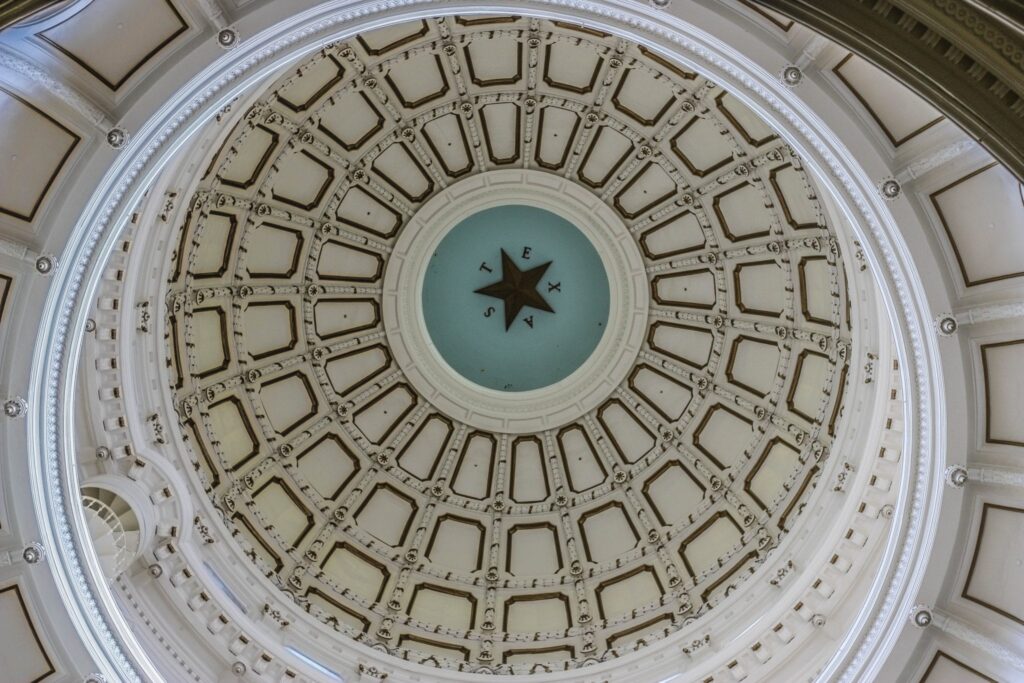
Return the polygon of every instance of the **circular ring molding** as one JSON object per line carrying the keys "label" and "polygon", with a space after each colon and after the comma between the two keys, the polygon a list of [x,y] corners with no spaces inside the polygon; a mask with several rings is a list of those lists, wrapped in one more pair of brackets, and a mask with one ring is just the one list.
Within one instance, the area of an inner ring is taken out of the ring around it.
{"label": "circular ring molding", "polygon": [[[384,278],[383,315],[389,346],[402,370],[416,391],[447,415],[477,428],[515,434],[531,433],[560,426],[582,416],[603,401],[626,376],[640,351],[646,330],[649,296],[644,264],[634,239],[610,206],[594,200],[594,195],[568,180],[539,170],[496,170],[463,180],[432,198],[413,217],[400,236],[390,256]],[[606,331],[594,352],[575,372],[553,385],[524,392],[506,392],[482,387],[464,378],[442,359],[430,339],[421,309],[423,278],[430,259],[442,239],[464,219],[483,210],[512,204],[533,206],[556,213],[580,229],[594,245],[605,267],[610,287],[610,308]]]}

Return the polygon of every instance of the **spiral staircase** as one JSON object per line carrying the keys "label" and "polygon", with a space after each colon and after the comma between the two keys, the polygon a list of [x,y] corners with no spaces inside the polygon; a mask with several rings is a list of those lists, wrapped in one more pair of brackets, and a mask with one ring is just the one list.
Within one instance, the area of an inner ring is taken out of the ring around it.
{"label": "spiral staircase", "polygon": [[82,501],[88,529],[96,554],[107,580],[111,581],[125,571],[138,551],[140,539],[140,526],[138,518],[128,502],[114,492],[107,489],[93,486],[86,486],[81,489]]}

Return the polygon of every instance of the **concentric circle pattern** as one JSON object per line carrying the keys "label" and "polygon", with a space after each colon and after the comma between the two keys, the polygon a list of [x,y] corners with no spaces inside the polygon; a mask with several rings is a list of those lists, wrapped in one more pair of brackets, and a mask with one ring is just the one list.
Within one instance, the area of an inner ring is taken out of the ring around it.
{"label": "concentric circle pattern", "polygon": [[[795,521],[816,481],[840,419],[850,344],[850,310],[837,242],[801,163],[773,131],[732,95],[639,45],[579,26],[522,17],[444,17],[386,28],[322,50],[277,81],[227,137],[196,191],[173,258],[166,304],[169,376],[196,473],[194,478],[257,567],[316,618],[344,634],[414,661],[452,668],[527,673],[568,668],[633,650],[711,611],[760,566]],[[420,394],[395,362],[383,324],[383,276],[394,246],[421,206],[466,176],[528,168],[583,189],[619,216],[644,257],[651,299],[643,345],[625,379],[583,416],[535,433],[509,434],[468,426]]]}

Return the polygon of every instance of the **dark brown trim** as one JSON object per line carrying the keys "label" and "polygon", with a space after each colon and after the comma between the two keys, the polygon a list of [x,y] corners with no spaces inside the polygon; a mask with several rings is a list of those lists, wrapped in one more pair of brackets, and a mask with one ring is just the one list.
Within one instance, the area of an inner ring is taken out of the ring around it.
{"label": "dark brown trim", "polygon": [[778,19],[753,3],[746,0],[740,0],[741,3],[766,19],[784,32],[787,32],[794,26],[795,22],[791,20],[784,23],[779,21]]}
{"label": "dark brown trim", "polygon": [[[645,256],[652,260],[658,260],[705,249],[707,243],[703,225],[700,225],[700,221],[696,214],[687,210],[672,216],[648,229],[641,233],[638,242]],[[702,238],[702,244],[666,252],[654,252],[648,247],[647,242],[648,236],[676,221],[688,215],[692,215],[698,222],[701,228]]]}
{"label": "dark brown trim", "polygon": [[[367,105],[377,116],[377,124],[355,142],[349,143],[343,140],[334,132],[327,127],[323,125],[322,115],[317,118],[317,128],[339,145],[346,151],[353,151],[361,147],[377,133],[383,129],[385,120],[383,116],[364,91],[360,90],[355,93],[361,96]],[[333,95],[329,101],[333,107],[337,101]]]}
{"label": "dark brown trim", "polygon": [[790,386],[786,399],[787,408],[793,413],[803,418],[813,424],[820,424],[819,420],[814,417],[810,416],[795,408],[793,401],[797,388],[800,382],[800,377],[805,359],[811,355],[817,356],[824,359],[826,362],[831,364],[831,361],[827,355],[808,349],[803,349],[798,356],[794,369]]}
{"label": "dark brown trim", "polygon": [[653,566],[649,565],[640,565],[630,571],[602,582],[595,589],[595,595],[598,605],[598,611],[602,621],[607,619],[601,597],[602,591],[613,585],[643,573],[647,573],[652,576],[659,592],[664,595],[664,588],[658,575]]}
{"label": "dark brown trim", "polygon": [[1024,270],[1011,273],[989,277],[977,280],[973,280],[968,276],[966,266],[960,252],[952,231],[942,211],[937,199],[939,195],[968,180],[998,165],[998,162],[992,162],[966,175],[930,194],[929,198],[945,231],[957,262],[966,287],[970,287],[1013,278],[1024,276]]}
{"label": "dark brown trim", "polygon": [[[550,494],[550,485],[548,479],[547,467],[545,465],[546,458],[543,445],[540,439],[534,436],[521,436],[514,439],[512,443],[512,453],[510,473],[511,482],[510,487],[510,498],[518,503],[535,503],[545,500]],[[543,479],[545,493],[541,498],[528,500],[520,500],[516,495],[515,491],[516,481],[515,472],[519,455],[518,448],[519,444],[527,441],[536,442],[539,459],[539,463]]]}
{"label": "dark brown trim", "polygon": [[[713,353],[713,334],[708,329],[680,323],[668,322],[659,320],[650,326],[647,336],[647,343],[650,348],[660,354],[699,370],[706,368]],[[675,354],[660,346],[655,342],[656,332],[660,327],[667,327],[692,330],[704,334],[708,334],[712,336],[712,343],[709,349],[707,358],[703,364],[698,364]]]}
{"label": "dark brown trim", "polygon": [[622,112],[639,123],[646,126],[655,126],[676,101],[676,97],[673,94],[652,119],[645,118],[638,113],[622,104],[618,98],[633,68],[627,68],[619,80],[619,83],[612,96],[611,100],[616,109]]}
{"label": "dark brown trim", "polygon": [[[467,435],[462,446],[459,457],[451,478],[451,490],[458,495],[477,500],[484,500],[490,498],[494,484],[493,479],[497,441],[492,433],[474,430]],[[491,454],[488,465],[486,492],[481,496],[476,496],[460,492],[455,489],[458,484],[460,472],[465,460],[471,442],[478,437],[490,442]]]}
{"label": "dark brown trim", "polygon": [[272,300],[270,301],[257,301],[249,303],[246,307],[246,311],[252,308],[263,307],[283,307],[287,309],[289,313],[290,342],[288,344],[257,354],[248,353],[253,360],[257,360],[295,349],[298,342],[298,328],[295,307],[289,300]]}
{"label": "dark brown trim", "polygon": [[371,441],[372,443],[377,444],[384,442],[417,405],[417,395],[405,382],[400,382],[393,385],[380,393],[370,401],[366,403],[353,413],[352,423],[362,432],[363,430],[356,422],[359,416],[369,408],[395,391],[403,389],[411,400],[408,406],[404,409],[400,415],[396,417],[388,428],[380,437],[378,441]]}
{"label": "dark brown trim", "polygon": [[799,457],[800,451],[780,436],[776,436],[768,441],[763,449],[761,454],[745,478],[743,484],[743,489],[757,505],[767,512],[772,513],[766,502],[760,499],[750,488],[751,483],[756,477],[767,458],[774,448],[776,444],[780,444],[789,449]]}
{"label": "dark brown trim", "polygon": [[499,78],[486,79],[478,78],[475,71],[470,50],[471,41],[464,46],[463,50],[471,81],[476,85],[480,87],[485,87],[503,85],[508,85],[516,83],[522,79],[523,45],[521,40],[516,40],[517,54],[517,69],[514,76]]}
{"label": "dark brown trim", "polygon": [[601,38],[606,38],[610,36],[608,33],[576,23],[567,21],[551,20],[552,24],[561,28],[579,32]]}
{"label": "dark brown trim", "polygon": [[808,289],[805,272],[808,263],[814,261],[823,261],[829,265],[828,258],[824,256],[805,256],[799,261],[798,268],[799,291],[801,303],[801,311],[805,319],[810,322],[833,327],[838,326],[831,320],[816,317],[811,314],[808,305]]}
{"label": "dark brown trim", "polygon": [[[236,512],[231,519],[236,525],[240,523],[251,536],[262,548],[266,553],[274,559],[275,567],[272,569],[275,574],[279,573],[284,567],[284,563],[280,556],[266,541],[263,537],[256,529],[248,518],[240,512]],[[248,557],[255,562],[258,558],[254,548],[251,555],[247,553]],[[242,532],[236,528],[232,534],[233,537]]]}
{"label": "dark brown trim", "polygon": [[477,554],[475,567],[469,571],[479,571],[482,567],[483,552],[486,538],[485,537],[487,529],[478,520],[453,514],[447,513],[439,516],[434,523],[433,531],[430,537],[424,555],[433,562],[444,565],[444,562],[439,562],[431,558],[431,553],[438,534],[443,523],[450,520],[456,523],[475,527],[479,532],[479,539],[477,543]]}
{"label": "dark brown trim", "polygon": [[[945,118],[941,114],[936,118],[904,136],[898,139],[885,125],[879,116],[862,95],[842,73],[842,67],[855,55],[851,52],[832,68],[832,71],[861,104],[883,132],[894,148],[901,145],[939,123]],[[870,62],[864,62],[871,66]]]}
{"label": "dark brown trim", "polygon": [[82,138],[48,114],[6,88],[0,86],[0,92],[5,94],[29,108],[72,137],[73,139],[34,203],[32,208],[28,215],[22,214],[7,208],[0,206],[0,213],[28,222],[33,221],[39,209],[67,161]]}
{"label": "dark brown trim", "polygon": [[679,147],[677,140],[686,133],[689,128],[704,119],[698,116],[694,116],[683,126],[679,130],[670,140],[670,147],[675,154],[683,163],[689,172],[699,178],[703,178],[733,161],[734,157],[731,151],[727,157],[717,162],[706,168],[699,168],[694,165]]}
{"label": "dark brown trim", "polygon": [[[635,366],[628,377],[627,383],[632,392],[642,397],[645,402],[668,422],[671,423],[680,419],[687,409],[692,400],[693,391],[692,388],[673,377],[655,367],[645,363],[640,363]],[[691,399],[682,407],[678,416],[674,418],[666,413],[649,397],[640,389],[636,386],[635,381],[636,377],[643,370],[647,370],[656,375],[689,391],[691,395]]]}
{"label": "dark brown trim", "polygon": [[468,18],[464,15],[456,15],[454,18],[455,23],[464,26],[471,26],[506,23],[513,23],[520,18],[518,15],[491,15],[477,16],[477,18]]}
{"label": "dark brown trim", "polygon": [[610,167],[607,173],[600,179],[592,179],[583,174],[586,168],[589,160],[600,139],[607,130],[618,133],[607,126],[601,126],[593,136],[590,144],[579,165],[577,176],[585,185],[595,189],[603,187],[612,177],[629,157],[632,153],[634,147],[631,141],[627,137],[626,139],[630,144],[624,153]]}
{"label": "dark brown trim", "polygon": [[[655,632],[649,629],[657,623],[668,620],[671,625],[672,619],[671,615],[663,614],[625,630],[612,634],[606,638],[606,644],[609,649],[614,649],[614,643],[621,639],[626,638],[640,631],[645,631],[647,635]],[[667,628],[662,631],[667,632]],[[636,639],[641,641],[641,638]]]}
{"label": "dark brown trim", "polygon": [[[92,3],[87,3],[79,11],[35,36],[44,41],[76,63],[91,75],[113,91],[116,91],[147,62],[164,48],[189,29],[189,25],[173,3],[168,0],[163,0],[178,20],[180,27],[143,57],[140,61],[130,68],[118,81],[112,82],[103,76],[85,61],[44,34],[49,31],[73,19],[90,7]],[[116,45],[111,47],[116,50]]]}
{"label": "dark brown trim", "polygon": [[840,372],[840,376],[837,385],[837,389],[834,393],[835,401],[828,425],[828,434],[831,438],[835,436],[835,428],[842,409],[845,390],[848,377],[849,365],[844,365]]}
{"label": "dark brown trim", "polygon": [[[626,522],[634,537],[634,542],[629,550],[635,549],[641,538],[634,524],[623,503],[617,500],[613,500],[596,507],[592,508],[581,514],[578,520],[577,525],[579,529],[582,543],[586,557],[589,562],[597,564],[599,562],[594,559],[591,551],[591,547],[586,530],[586,523],[590,518],[598,516],[610,509],[618,509],[622,517]],[[599,539],[602,542],[606,539]]]}
{"label": "dark brown trim", "polygon": [[[366,330],[375,328],[381,322],[380,311],[380,304],[375,300],[371,298],[331,298],[327,299],[318,299],[313,305],[314,329],[315,334],[323,340],[328,340],[339,336],[343,336]],[[334,303],[339,302],[369,303],[374,310],[374,320],[364,325],[350,328],[337,332],[326,335],[319,330],[318,322],[316,314],[316,307],[321,304]]]}
{"label": "dark brown trim", "polygon": [[[414,586],[407,610],[407,613],[411,616],[416,599],[421,590],[436,592],[467,600],[471,605],[470,621],[469,625],[464,629],[468,631],[473,630],[476,620],[478,598],[473,594],[466,591],[462,591],[442,585],[426,583],[419,583]],[[451,628],[457,628],[447,625],[442,625]],[[441,625],[434,622],[432,623],[435,625]]]}
{"label": "dark brown trim", "polygon": [[363,500],[353,516],[357,525],[360,524],[358,520],[363,511],[379,490],[385,489],[389,491],[397,497],[408,503],[410,510],[404,526],[397,542],[394,546],[378,538],[367,530],[366,533],[376,539],[382,544],[393,547],[399,547],[404,545],[416,514],[419,508],[415,500],[393,486],[389,483],[381,482],[377,482]]}
{"label": "dark brown trim", "polygon": [[534,523],[516,524],[508,528],[506,536],[507,540],[505,553],[506,557],[505,570],[510,574],[514,575],[511,568],[512,558],[512,543],[514,534],[520,531],[535,529],[546,529],[550,531],[552,535],[553,545],[556,555],[558,565],[558,569],[552,573],[558,573],[564,567],[564,563],[559,538],[558,528],[549,522],[532,522]]}
{"label": "dark brown trim", "polygon": [[733,374],[737,350],[743,342],[750,342],[772,347],[778,352],[779,348],[777,343],[739,333],[733,341],[730,347],[730,352],[729,359],[726,366],[725,373],[728,382],[747,391],[760,398],[766,397],[768,392],[763,392],[737,380]]}
{"label": "dark brown trim", "polygon": [[809,471],[796,492],[779,518],[777,524],[779,529],[787,531],[786,524],[790,516],[795,513],[799,514],[803,507],[802,500],[804,495],[815,479],[820,469],[819,465],[814,465]]}
{"label": "dark brown trim", "polygon": [[973,596],[969,592],[974,573],[976,569],[982,546],[986,529],[987,516],[990,509],[996,509],[1024,515],[1024,508],[1019,508],[985,502],[983,506],[973,553],[970,566],[961,593],[961,597],[969,601],[986,608],[1020,625],[1024,625],[1024,615],[1016,615],[1004,609]]}
{"label": "dark brown trim", "polygon": [[575,122],[564,146],[564,150],[559,161],[555,163],[545,162],[541,156],[543,147],[543,130],[547,113],[553,106],[546,106],[541,109],[538,124],[534,157],[537,164],[543,168],[551,170],[559,170],[565,165],[572,150],[574,140],[581,123],[581,119],[578,113],[561,107],[553,107],[571,113],[575,118]]}
{"label": "dark brown trim", "polygon": [[379,603],[383,596],[388,583],[390,579],[390,572],[385,564],[378,561],[366,553],[361,549],[354,546],[346,541],[339,541],[334,544],[330,551],[325,555],[324,559],[319,565],[320,573],[324,573],[324,568],[330,560],[334,553],[340,549],[348,552],[379,571],[382,576],[378,592],[373,601],[375,603]]}
{"label": "dark brown trim", "polygon": [[359,472],[361,468],[359,460],[353,452],[349,449],[340,436],[334,433],[327,433],[298,455],[295,457],[296,467],[302,475],[300,461],[308,455],[323,442],[329,440],[335,443],[343,456],[347,457],[352,464],[352,472],[341,483],[331,495],[326,498],[335,502],[342,492]]}
{"label": "dark brown trim", "polygon": [[218,406],[224,403],[229,403],[233,404],[238,413],[252,445],[252,449],[246,454],[241,457],[233,466],[223,468],[229,472],[236,472],[244,466],[259,453],[259,440],[244,407],[242,401],[236,396],[232,395],[210,405],[207,410],[207,414]]}
{"label": "dark brown trim", "polygon": [[961,661],[937,649],[930,663],[918,683],[927,683],[940,658],[945,658],[961,668],[990,683],[997,683],[996,679],[990,677]]}
{"label": "dark brown trim", "polygon": [[13,279],[11,276],[0,274],[0,279],[3,283],[3,292],[0,296],[0,324],[2,324],[11,289],[13,288]]}
{"label": "dark brown trim", "polygon": [[[384,264],[382,256],[378,253],[372,250],[362,248],[350,243],[332,239],[327,239],[320,245],[320,252],[317,257],[317,275],[321,280],[336,281],[361,282],[374,282],[380,279],[381,275],[383,274]],[[329,244],[337,245],[342,248],[369,254],[377,260],[377,267],[373,275],[365,277],[361,276],[341,275],[326,275],[320,272],[320,259],[322,256],[323,248]]]}
{"label": "dark brown trim", "polygon": [[715,99],[716,106],[726,119],[747,143],[755,147],[758,147],[768,142],[778,138],[777,134],[771,133],[765,137],[761,138],[753,138],[747,130],[728,108],[724,101],[725,96],[731,94],[727,91],[722,91]]}
{"label": "dark brown trim", "polygon": [[293,255],[292,262],[287,270],[283,272],[254,272],[246,265],[246,271],[251,278],[274,279],[288,279],[294,276],[298,269],[301,255],[304,244],[304,238],[303,233],[298,230],[274,223],[264,222],[256,227],[252,232],[264,228],[268,228],[293,234],[296,238],[296,245]]}
{"label": "dark brown trim", "polygon": [[46,650],[41,639],[35,623],[28,610],[27,604],[24,598],[19,585],[15,583],[0,589],[0,595],[13,590],[26,622],[32,634],[40,653],[49,669],[29,683],[38,683],[44,680],[56,672],[50,656]]}
{"label": "dark brown trim", "polygon": [[[613,398],[605,401],[597,411],[597,419],[609,440],[613,446],[623,463],[629,465],[633,464],[643,457],[653,449],[657,442],[657,437],[640,418],[635,415],[624,402],[616,398]],[[635,460],[630,461],[626,456],[624,450],[616,438],[614,432],[607,423],[604,418],[604,412],[614,405],[618,405],[640,429],[644,431],[650,438],[652,445],[645,453]]]}
{"label": "dark brown trim", "polygon": [[356,39],[368,54],[374,56],[378,56],[405,45],[427,34],[429,30],[429,26],[425,20],[421,20],[421,28],[415,33],[398,39],[390,43],[378,48],[372,48],[366,43],[362,34],[356,36]]}
{"label": "dark brown trim", "polygon": [[[718,410],[722,410],[747,423],[750,427],[752,431],[751,438],[753,437],[754,426],[752,420],[729,407],[724,404],[719,402],[712,406],[707,410],[693,433],[692,440],[694,447],[698,450],[714,463],[716,467],[723,471],[728,469],[723,463],[700,443],[700,435],[711,419]],[[740,454],[741,457],[746,457],[746,452]]]}
{"label": "dark brown trim", "polygon": [[216,312],[219,319],[221,346],[223,361],[220,365],[202,372],[195,372],[194,375],[196,379],[203,379],[223,371],[229,367],[231,362],[230,343],[227,326],[227,314],[225,310],[219,306],[208,306],[195,309],[191,312],[190,318],[194,321],[197,315],[211,311]]}
{"label": "dark brown trim", "polygon": [[658,283],[664,280],[670,280],[674,278],[695,275],[699,273],[709,273],[715,282],[715,298],[717,303],[718,284],[714,272],[709,268],[700,268],[692,270],[678,272],[674,272],[658,275],[651,279],[652,298],[659,304],[668,306],[685,307],[701,310],[710,310],[715,307],[716,303],[708,304],[690,301],[685,301],[663,298],[658,291]]}
{"label": "dark brown trim", "polygon": [[[519,105],[512,102],[495,102],[481,106],[480,111],[481,131],[486,141],[488,157],[495,165],[514,163],[519,160],[521,155],[522,121],[522,111]],[[486,109],[493,106],[512,106],[515,110],[515,130],[514,155],[510,157],[500,158],[495,156],[494,152],[494,148],[488,127]]]}
{"label": "dark brown trim", "polygon": [[[417,158],[408,148],[403,142],[395,142],[384,149],[376,156],[370,165],[374,172],[386,181],[402,195],[412,202],[417,203],[425,199],[430,196],[434,189],[434,182],[430,176]],[[387,175],[379,170],[376,165],[380,157],[390,149],[396,145],[401,148],[408,158],[409,162],[413,164],[424,178],[427,186],[425,190],[419,195],[411,195],[402,186]]]}
{"label": "dark brown trim", "polygon": [[175,373],[175,380],[173,386],[174,390],[178,390],[182,388],[184,383],[184,370],[181,358],[181,350],[179,342],[179,329],[177,315],[168,314],[169,333],[169,337],[171,344],[171,358],[173,361],[171,364]]}
{"label": "dark brown trim", "polygon": [[722,193],[714,196],[712,203],[712,209],[719,221],[722,230],[725,236],[732,242],[739,242],[751,239],[763,237],[770,235],[771,231],[771,226],[764,230],[750,233],[745,235],[739,236],[734,235],[729,228],[728,223],[720,207],[721,199],[746,187],[754,187],[750,182],[743,181]]}
{"label": "dark brown trim", "polygon": [[[324,360],[323,364],[325,372],[328,376],[328,381],[339,396],[346,396],[353,390],[363,385],[387,371],[393,360],[393,357],[388,347],[383,342],[365,346],[358,346],[353,350],[333,356]],[[341,389],[336,388],[330,378],[330,374],[326,367],[333,361],[370,352],[376,349],[380,350],[384,355],[384,364],[359,378],[349,385]]]}
{"label": "dark brown trim", "polygon": [[[313,594],[339,611],[343,612],[362,624],[362,633],[367,633],[370,627],[370,621],[365,617],[354,610],[347,607],[315,586],[310,586],[305,593],[306,601],[304,607],[308,613],[315,603],[309,600],[309,596]],[[330,614],[325,621],[328,623],[335,622],[331,625],[337,626],[338,618]]]}
{"label": "dark brown trim", "polygon": [[988,349],[1016,345],[1024,345],[1024,339],[1011,340],[980,345],[979,349],[981,357],[984,386],[985,432],[985,441],[989,443],[1017,446],[1024,446],[1024,442],[1007,439],[993,438],[992,433],[991,417],[993,404],[990,392],[990,384],[989,365],[987,355]]}
{"label": "dark brown trim", "polygon": [[[621,198],[635,183],[639,181],[654,164],[652,160],[646,164],[643,169],[636,173],[632,177],[615,196],[613,200],[613,204],[616,210],[626,219],[633,219],[641,215],[647,211],[660,204],[675,194],[675,188],[669,191],[633,212],[627,211],[622,205]],[[669,174],[662,169],[667,175]]]}
{"label": "dark brown trim", "polygon": [[[575,493],[581,493],[601,484],[607,479],[608,473],[606,468],[598,454],[589,435],[583,427],[577,424],[572,424],[564,427],[557,432],[556,438],[558,445],[559,454],[561,458],[565,476],[569,485],[569,489]],[[601,481],[583,489],[577,489],[573,479],[563,439],[566,434],[577,430],[583,437],[594,461],[598,466],[602,474]]]}
{"label": "dark brown trim", "polygon": [[551,63],[551,50],[554,43],[548,43],[545,48],[544,68],[542,77],[544,82],[551,87],[579,94],[585,94],[591,92],[595,85],[604,62],[603,56],[598,58],[589,82],[586,86],[576,86],[556,81],[549,76],[549,66]]}
{"label": "dark brown trim", "polygon": [[[466,134],[462,117],[454,113],[449,113],[427,122],[420,128],[429,147],[441,168],[452,178],[458,178],[472,171],[475,165],[471,145]],[[466,165],[459,169],[453,169],[448,166],[428,130],[426,126],[447,117],[453,117],[457,125],[466,155]]]}
{"label": "dark brown trim", "polygon": [[[463,646],[458,646],[447,643],[432,640],[409,634],[402,634],[398,640],[398,647],[403,647],[406,642],[412,642],[415,648],[415,643],[419,643],[444,650],[450,650],[458,653],[462,655],[462,660],[468,662],[470,657],[470,650]],[[430,655],[427,659],[419,664],[432,659],[436,662],[435,655]],[[436,664],[440,667],[440,662]]]}
{"label": "dark brown trim", "polygon": [[[276,99],[293,112],[299,113],[304,112],[310,109],[311,105],[315,103],[330,91],[335,85],[344,79],[345,69],[335,56],[329,53],[325,55],[326,60],[333,62],[337,69],[337,74],[333,77],[303,103],[299,104],[294,103],[279,94]],[[299,75],[301,79],[301,71]]]}
{"label": "dark brown trim", "polygon": [[[335,212],[336,219],[342,223],[371,234],[387,239],[393,237],[402,226],[403,215],[380,199],[377,195],[368,191],[360,185],[352,184],[343,194]],[[385,233],[353,220],[342,217],[339,211],[349,193],[355,191],[361,193],[393,216],[394,220],[391,229]]]}
{"label": "dark brown trim", "polygon": [[[710,595],[735,574],[750,561],[756,558],[759,553],[755,550],[750,550],[733,565],[731,569],[724,573],[701,592],[701,600],[706,603]],[[730,589],[726,589],[727,596]]]}
{"label": "dark brown trim", "polygon": [[546,624],[545,631],[550,631],[559,630],[564,631],[572,628],[573,622],[569,599],[565,594],[558,592],[551,593],[520,595],[515,595],[506,599],[502,606],[503,619],[502,622],[502,631],[505,633],[522,633],[524,632],[508,631],[508,625],[510,613],[510,608],[517,603],[545,601],[550,600],[559,600],[562,602],[566,618],[566,625],[564,629],[559,629],[551,628],[552,624]]}
{"label": "dark brown trim", "polygon": [[[545,661],[540,655],[558,652],[566,652],[571,660],[575,657],[575,647],[570,645],[559,645],[555,646],[540,648],[525,648],[505,650],[502,654],[502,663],[507,663],[510,657],[525,655],[531,656],[531,662],[539,662],[531,669],[531,673],[537,673],[536,666],[544,666],[539,663]],[[545,667],[545,672],[550,670]]]}
{"label": "dark brown trim", "polygon": [[[275,384],[297,377],[302,383],[306,390],[311,403],[309,411],[304,415],[298,418],[286,427],[278,430],[275,426],[275,431],[282,436],[286,436],[308,420],[316,415],[319,409],[319,401],[317,398],[312,385],[305,373],[300,370],[295,371],[275,378],[260,385],[260,400],[262,405],[262,393],[264,389]],[[268,415],[268,421],[273,422]],[[264,407],[264,412],[268,412],[265,406]]]}
{"label": "dark brown trim", "polygon": [[335,177],[335,169],[330,165],[325,163],[304,148],[298,152],[327,171],[327,175],[325,179],[314,198],[309,203],[301,203],[283,195],[279,195],[276,191],[272,191],[272,195],[273,199],[306,211],[310,211],[318,206],[323,200],[328,190],[334,181]]}
{"label": "dark brown trim", "polygon": [[[307,525],[294,541],[289,542],[290,549],[294,551],[304,538],[314,526],[314,514],[307,508],[299,497],[291,488],[284,479],[279,476],[273,476],[256,489],[251,496],[254,504],[259,505],[255,502],[258,495],[271,485],[276,483],[284,492],[285,494],[298,508],[304,512],[307,520]],[[266,529],[277,529],[272,522]]]}
{"label": "dark brown trim", "polygon": [[655,472],[646,479],[641,491],[661,525],[664,526],[671,526],[673,522],[668,521],[662,514],[660,509],[648,492],[653,484],[669,470],[673,468],[678,468],[705,494],[707,489],[689,470],[682,462],[677,459],[672,459],[667,462]]}
{"label": "dark brown trim", "polygon": [[[252,131],[258,129],[264,131],[271,137],[271,141],[248,179],[243,181],[238,181],[227,179],[218,173],[217,180],[224,185],[241,189],[247,189],[254,184],[263,171],[277,147],[280,137],[277,132],[261,124],[258,124],[252,127]],[[236,138],[232,138],[231,147],[234,148],[240,141]]]}
{"label": "dark brown trim", "polygon": [[691,533],[681,542],[677,552],[680,556],[687,572],[692,579],[696,581],[697,575],[686,555],[686,547],[722,518],[726,519],[734,526],[742,537],[743,530],[739,523],[725,510],[718,510],[707,518],[698,528]]}
{"label": "dark brown trim", "polygon": [[450,85],[440,55],[434,55],[435,64],[441,76],[442,82],[442,88],[435,92],[427,94],[420,98],[412,101],[406,100],[404,94],[391,77],[390,70],[384,77],[384,79],[392,89],[400,103],[407,109],[414,109],[442,97],[446,95],[450,89]]}
{"label": "dark brown trim", "polygon": [[767,259],[765,260],[745,262],[736,264],[732,271],[732,276],[734,291],[735,303],[740,312],[751,315],[757,315],[775,318],[780,318],[785,310],[769,310],[753,308],[746,306],[742,299],[742,290],[740,276],[743,269],[748,267],[763,266],[767,265],[773,266],[781,272],[782,270],[778,263],[773,259]]}
{"label": "dark brown trim", "polygon": [[769,180],[781,205],[786,221],[794,230],[813,229],[823,227],[816,222],[802,223],[797,223],[790,210],[790,208],[783,192],[777,182],[776,177],[778,173],[788,168],[793,168],[795,173],[800,171],[791,163],[787,163],[771,170],[769,174]]}
{"label": "dark brown trim", "polygon": [[641,54],[678,76],[687,80],[695,80],[698,76],[696,73],[685,70],[685,69],[643,45],[639,45],[638,48]]}
{"label": "dark brown trim", "polygon": [[[227,218],[229,223],[228,232],[225,242],[224,254],[220,266],[216,271],[196,272],[191,272],[194,279],[214,279],[223,277],[227,271],[229,266],[237,230],[238,224],[238,220],[235,215],[220,211],[211,211],[207,217],[212,216],[218,216]],[[194,240],[193,247],[200,246]],[[207,226],[204,220],[204,233]]]}
{"label": "dark brown trim", "polygon": [[[424,481],[432,480],[447,448],[454,430],[454,424],[450,419],[438,413],[432,413],[423,420],[409,439],[404,443],[396,456],[396,462],[401,469],[417,479]],[[402,465],[402,459],[409,451],[411,445],[415,443],[420,434],[434,420],[441,422],[446,427],[447,432],[437,452],[426,476],[422,478],[409,470]]]}

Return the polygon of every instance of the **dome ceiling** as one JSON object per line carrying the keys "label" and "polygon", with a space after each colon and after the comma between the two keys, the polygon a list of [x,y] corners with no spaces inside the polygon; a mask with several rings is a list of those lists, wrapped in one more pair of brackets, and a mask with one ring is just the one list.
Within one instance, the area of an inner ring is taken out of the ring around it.
{"label": "dome ceiling", "polygon": [[[632,650],[707,614],[758,567],[791,528],[815,486],[840,418],[852,338],[842,258],[812,182],[788,146],[739,100],[710,82],[629,41],[570,24],[516,16],[428,19],[383,29],[320,50],[276,82],[245,115],[214,155],[195,193],[170,264],[166,304],[168,377],[195,472],[193,481],[258,568],[318,620],[344,634],[411,660],[451,668],[529,673],[567,668]],[[519,168],[559,178],[614,213],[642,260],[650,306],[625,377],[578,417],[522,434],[491,431],[440,408],[417,388],[390,344],[384,283],[396,245],[423,205],[474,177]]]}

